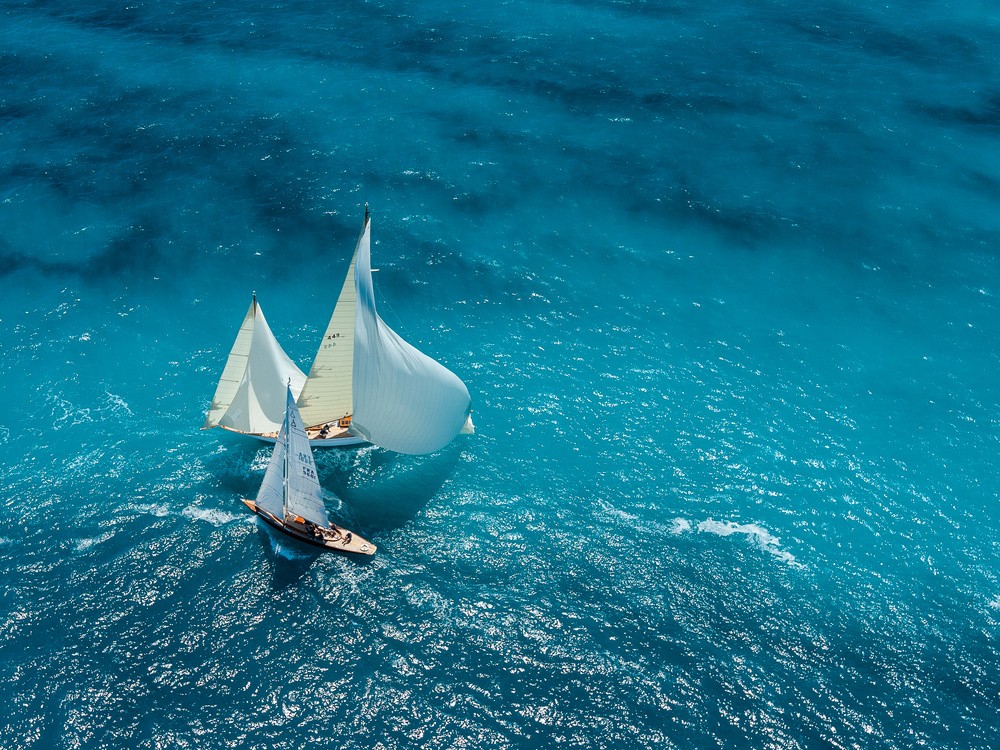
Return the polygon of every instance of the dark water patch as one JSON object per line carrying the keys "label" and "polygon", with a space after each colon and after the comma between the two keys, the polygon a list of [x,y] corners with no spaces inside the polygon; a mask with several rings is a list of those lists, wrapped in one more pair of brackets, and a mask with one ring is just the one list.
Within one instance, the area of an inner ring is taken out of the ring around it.
{"label": "dark water patch", "polygon": [[560,104],[568,112],[575,115],[603,115],[617,118],[662,117],[668,120],[687,119],[726,113],[752,115],[773,111],[774,104],[761,95],[762,87],[736,73],[727,74],[714,79],[702,79],[698,89],[678,87],[676,81],[690,82],[692,72],[686,64],[672,65],[672,73],[639,78],[630,77],[627,70],[618,71],[608,68],[582,68],[568,76],[562,67],[573,67],[574,63],[552,57],[549,65],[541,66],[511,64],[510,70],[497,70],[495,74],[485,74],[476,66],[452,68],[445,74],[452,84],[469,85],[500,90],[507,96],[514,94]]}
{"label": "dark water patch", "polygon": [[331,227],[346,232],[348,227],[355,228],[343,218],[332,220],[324,215],[318,193],[327,186],[328,178],[324,161],[317,159],[310,144],[293,132],[284,121],[277,118],[254,118],[240,124],[229,143],[241,142],[238,167],[227,172],[219,168],[219,177],[235,195],[244,196],[251,207],[255,221],[265,231],[310,238],[320,246],[329,242]]}
{"label": "dark water patch", "polygon": [[689,19],[694,11],[700,10],[702,6],[696,3],[682,2],[674,0],[570,0],[567,5],[578,8],[597,9],[614,12],[623,16],[633,16],[644,20],[680,20]]}
{"label": "dark water patch", "polygon": [[707,227],[725,245],[731,248],[756,249],[767,247],[776,242],[785,242],[806,232],[812,233],[818,229],[802,216],[788,216],[786,207],[759,196],[743,201],[738,204],[712,195],[704,190],[684,185],[685,180],[678,177],[675,187],[667,187],[661,184],[650,185],[648,190],[639,189],[623,194],[619,200],[626,213],[635,219],[648,222],[655,222],[669,229],[674,224]]}
{"label": "dark water patch", "polygon": [[846,59],[846,54],[902,61],[916,68],[930,70],[951,70],[966,77],[972,69],[978,73],[995,66],[988,51],[1000,42],[1000,35],[994,30],[958,21],[951,15],[929,6],[902,17],[839,2],[829,2],[820,7],[812,6],[808,10],[773,4],[765,13],[770,22],[792,29],[799,35],[819,42],[822,46],[842,59]]}
{"label": "dark water patch", "polygon": [[327,59],[364,55],[365,40],[390,39],[386,31],[407,18],[404,11],[391,12],[385,5],[349,0],[334,7],[294,1],[265,6],[219,3],[195,6],[181,2],[171,2],[152,5],[135,4],[124,10],[119,3],[99,2],[83,8],[68,8],[44,2],[21,4],[22,12],[40,14],[85,29],[110,32],[123,38],[142,39],[182,47],[195,47],[257,52],[277,48],[296,50],[301,54]]}
{"label": "dark water patch", "polygon": [[100,250],[84,260],[78,261],[50,260],[7,250],[0,244],[0,276],[7,276],[23,270],[34,270],[47,277],[78,276],[90,282],[97,282],[146,276],[154,270],[163,267],[163,254],[164,234],[163,227],[157,218],[150,216],[144,222],[128,227]]}
{"label": "dark water patch", "polygon": [[506,207],[496,195],[491,195],[481,192],[470,193],[466,192],[458,194],[452,197],[452,205],[457,211],[473,217],[482,217],[489,213],[502,210],[513,205],[514,200],[507,200]]}
{"label": "dark water patch", "polygon": [[129,227],[118,237],[111,241],[105,249],[83,266],[83,276],[92,280],[126,277],[149,273],[154,269],[162,266],[162,250],[165,233],[159,219],[148,215],[143,222]]}
{"label": "dark water patch", "polygon": [[760,114],[766,111],[762,101],[749,98],[737,99],[709,93],[658,91],[638,95],[637,100],[639,106],[636,108],[647,112],[676,115],[681,114],[710,116],[714,114]]}
{"label": "dark water patch", "polygon": [[961,170],[960,180],[977,193],[993,200],[1000,200],[1000,173],[989,173],[977,168]]}
{"label": "dark water patch", "polygon": [[544,142],[544,135],[498,127],[494,124],[489,124],[460,112],[439,110],[433,113],[434,119],[438,121],[441,134],[454,141],[488,153],[499,147],[506,151],[524,151],[540,145]]}
{"label": "dark water patch", "polygon": [[977,45],[965,36],[952,32],[906,34],[881,27],[867,30],[861,45],[862,49],[867,52],[894,58],[900,58],[910,63],[929,68],[938,68],[976,66],[982,62],[982,56]]}
{"label": "dark water patch", "polygon": [[[181,8],[182,3],[169,2],[151,6],[140,4],[125,6],[119,3],[99,2],[91,3],[84,7],[64,7],[43,1],[21,3],[21,8],[82,28],[136,37],[142,36],[160,40],[169,40],[179,44],[195,44],[210,38],[203,28],[217,19],[216,13],[220,10],[215,6],[201,8],[189,7]],[[181,19],[188,19],[187,24]]]}
{"label": "dark water patch", "polygon": [[675,214],[694,221],[707,224],[723,235],[725,241],[729,246],[737,245],[748,248],[759,247],[766,241],[774,239],[780,235],[788,235],[794,224],[779,213],[774,206],[759,205],[743,206],[722,206],[699,200],[684,199],[667,204],[673,206]]}
{"label": "dark water patch", "polygon": [[[353,224],[326,216],[330,208],[323,197],[330,185],[326,161],[315,157],[316,148],[281,118],[211,111],[198,93],[166,96],[142,87],[91,100],[78,111],[62,115],[42,140],[59,144],[58,149],[35,148],[26,159],[10,163],[0,177],[0,182],[12,195],[33,185],[71,206],[86,201],[101,208],[109,216],[123,216],[130,225],[146,227],[142,232],[103,249],[97,260],[97,269],[88,272],[94,277],[125,270],[129,251],[142,237],[151,238],[149,218],[159,209],[153,207],[166,192],[175,203],[174,215],[159,215],[155,235],[185,234],[185,215],[201,208],[189,200],[206,190],[231,202],[230,212],[269,238],[268,244],[282,246],[286,261],[304,261],[319,248],[329,247],[333,236],[346,236],[355,230]],[[175,243],[168,255],[154,253],[159,239],[142,243],[143,268],[151,269],[162,264],[179,268],[207,249],[196,243]],[[27,264],[28,247],[6,251],[5,269]],[[38,269],[60,273],[73,272],[73,265],[39,261]],[[272,267],[278,272],[287,266],[274,257]],[[136,256],[128,263],[137,271]]]}
{"label": "dark water patch", "polygon": [[[540,273],[549,263],[542,263],[534,266],[525,259],[524,263],[499,264],[490,260],[489,255],[471,254],[457,244],[415,236],[402,239],[398,246],[406,249],[391,263],[382,263],[377,281],[381,293],[394,302],[398,303],[410,300],[425,300],[428,295],[428,285],[446,290],[449,298],[480,300],[487,299],[497,302],[525,302],[534,294],[559,296],[551,283]],[[553,243],[565,243],[557,237],[542,238],[543,247],[562,263],[572,259],[562,255]],[[565,244],[565,250],[577,250],[572,245]]]}
{"label": "dark water patch", "polygon": [[505,47],[498,36],[491,34],[479,34],[469,35],[469,26],[456,20],[445,19],[430,26],[418,24],[415,28],[401,29],[389,52],[399,57],[399,64],[407,67],[430,66],[438,73],[447,67],[435,62],[464,55],[470,42],[474,45],[474,52],[480,55],[496,55],[505,53]]}
{"label": "dark water patch", "polygon": [[963,127],[991,132],[1000,127],[1000,92],[990,91],[980,95],[977,102],[967,105],[933,104],[914,102],[909,105],[913,111],[931,120],[942,124]]}
{"label": "dark water patch", "polygon": [[61,262],[51,262],[14,252],[4,252],[0,246],[0,276],[7,276],[23,270],[34,270],[48,276],[73,275],[81,275],[84,271],[83,266]]}
{"label": "dark water patch", "polygon": [[[97,2],[88,4],[84,7],[61,7],[57,4],[41,1],[43,2],[20,2],[21,8],[32,8],[45,13],[51,17],[60,19],[77,25],[113,31],[139,30],[144,26],[148,10],[140,4],[128,5]],[[168,7],[171,2],[163,4]]]}
{"label": "dark water patch", "polygon": [[15,101],[3,96],[0,100],[0,126],[4,125],[4,121],[15,121],[35,118],[44,113],[45,108],[40,102],[24,101]]}

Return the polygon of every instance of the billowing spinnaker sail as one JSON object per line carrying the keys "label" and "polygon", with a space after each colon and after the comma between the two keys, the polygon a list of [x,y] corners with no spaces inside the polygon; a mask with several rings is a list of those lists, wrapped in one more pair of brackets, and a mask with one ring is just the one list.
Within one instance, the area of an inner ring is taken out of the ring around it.
{"label": "billowing spinnaker sail", "polygon": [[307,427],[326,423],[350,415],[352,410],[352,388],[356,299],[356,290],[354,278],[355,260],[353,258],[333,313],[297,403],[304,423]]}
{"label": "billowing spinnaker sail", "polygon": [[285,423],[283,427],[288,436],[287,482],[288,482],[287,509],[288,514],[300,516],[322,526],[327,526],[329,522],[308,438],[292,392],[288,389]]}
{"label": "billowing spinnaker sail", "polygon": [[[292,393],[298,395],[305,381],[305,376],[283,351],[271,331],[260,307],[255,300],[251,307],[252,318],[249,345],[242,375],[235,393],[225,411],[216,424],[242,432],[259,434],[276,432],[283,421],[284,407],[283,395],[290,380]],[[245,329],[242,328],[233,352],[235,352]]]}
{"label": "billowing spinnaker sail", "polygon": [[436,451],[452,440],[463,429],[470,411],[471,401],[467,387],[455,374],[402,339],[378,317],[375,305],[370,262],[370,223],[367,216],[355,255],[355,276],[357,291],[353,372],[353,418],[351,432],[379,446],[402,453],[421,454]]}

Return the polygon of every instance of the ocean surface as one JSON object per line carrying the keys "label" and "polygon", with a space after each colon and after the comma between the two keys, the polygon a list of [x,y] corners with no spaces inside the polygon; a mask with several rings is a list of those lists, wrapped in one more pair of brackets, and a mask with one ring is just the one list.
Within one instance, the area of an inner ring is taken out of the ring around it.
{"label": "ocean surface", "polygon": [[[399,2],[0,1],[0,633],[0,744],[7,750],[62,748],[989,748],[1000,731],[1000,8],[973,0],[864,3],[841,0]],[[199,429],[252,291],[289,355],[306,371],[331,313],[369,203],[380,310],[394,328],[461,376],[473,395],[477,432],[428,457],[401,456],[373,447],[316,452],[331,515],[380,546],[372,560],[314,554],[266,531],[239,503],[258,491],[270,447]]]}

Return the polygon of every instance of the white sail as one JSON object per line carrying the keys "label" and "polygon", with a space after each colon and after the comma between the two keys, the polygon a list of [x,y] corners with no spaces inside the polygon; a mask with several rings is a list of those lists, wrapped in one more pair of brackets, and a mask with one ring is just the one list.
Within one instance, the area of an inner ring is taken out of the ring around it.
{"label": "white sail", "polygon": [[367,214],[355,255],[355,278],[357,294],[353,371],[353,418],[350,431],[372,443],[400,453],[421,454],[436,451],[452,440],[465,426],[470,413],[471,399],[466,386],[455,374],[408,343],[395,333],[377,314],[371,275],[370,246],[370,222]]}
{"label": "white sail", "polygon": [[266,511],[279,520],[283,518],[285,503],[284,495],[285,489],[285,459],[287,451],[286,429],[284,423],[273,450],[263,481],[256,498],[256,505]]}
{"label": "white sail", "polygon": [[[300,393],[306,377],[287,356],[274,337],[259,305],[254,298],[229,357],[205,424],[206,427],[222,426],[246,433],[263,434],[276,432],[283,421],[284,407],[282,395],[289,380],[294,395]],[[235,380],[236,388],[231,387]]]}
{"label": "white sail", "polygon": [[220,420],[232,402],[234,397],[238,390],[246,368],[254,325],[255,312],[257,307],[256,298],[254,297],[242,323],[236,339],[230,352],[224,369],[221,376],[203,427],[205,429],[218,426]]}
{"label": "white sail", "polygon": [[356,290],[354,278],[355,256],[351,262],[333,313],[314,360],[307,379],[297,402],[304,424],[310,426],[324,424],[350,415],[352,411],[352,388],[354,345],[354,325],[356,306]]}
{"label": "white sail", "polygon": [[299,516],[326,528],[329,522],[312,454],[292,390],[289,386],[286,390],[286,405],[285,416],[261,487],[257,497],[257,506],[266,510],[279,519],[284,520],[286,516]]}
{"label": "white sail", "polygon": [[329,522],[308,438],[292,391],[288,388],[286,399],[286,414],[284,428],[287,435],[287,483],[286,512],[290,515],[298,515],[321,526],[327,526]]}

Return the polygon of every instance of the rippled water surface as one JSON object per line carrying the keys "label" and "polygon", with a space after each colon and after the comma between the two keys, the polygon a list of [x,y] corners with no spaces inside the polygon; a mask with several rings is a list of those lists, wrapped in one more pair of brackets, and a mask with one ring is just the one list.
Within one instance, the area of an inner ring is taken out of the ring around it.
{"label": "rippled water surface", "polygon": [[[0,2],[0,440],[4,453],[0,504],[2,745],[12,748],[394,748],[989,747],[1000,730],[1000,549],[998,545],[1000,313],[1000,13],[989,3],[629,2],[72,3]],[[316,555],[262,529],[238,501],[258,488],[270,449],[198,429],[252,290],[291,357],[307,368],[342,281],[366,202],[371,205],[381,310],[396,329],[457,372],[472,391],[478,432],[429,457],[405,457],[371,447],[324,451],[316,458],[332,515],[380,545],[371,561]]]}

